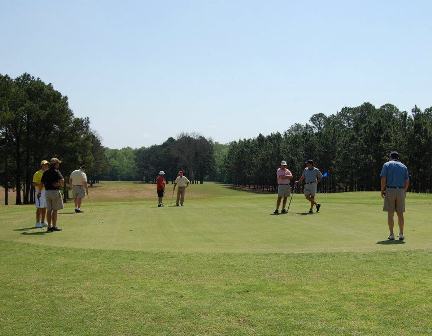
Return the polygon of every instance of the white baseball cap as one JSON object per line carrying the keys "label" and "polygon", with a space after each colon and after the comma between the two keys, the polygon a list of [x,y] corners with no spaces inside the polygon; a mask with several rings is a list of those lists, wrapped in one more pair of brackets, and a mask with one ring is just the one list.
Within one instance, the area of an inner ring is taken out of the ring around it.
{"label": "white baseball cap", "polygon": [[286,161],[281,161],[281,166],[287,166],[287,165]]}
{"label": "white baseball cap", "polygon": [[159,174],[160,175],[165,175],[165,172],[164,171],[160,171]]}

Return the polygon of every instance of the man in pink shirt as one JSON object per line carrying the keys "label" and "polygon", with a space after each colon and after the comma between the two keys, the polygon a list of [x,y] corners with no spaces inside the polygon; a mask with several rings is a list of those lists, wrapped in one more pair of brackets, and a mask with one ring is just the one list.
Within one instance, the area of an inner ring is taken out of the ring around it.
{"label": "man in pink shirt", "polygon": [[287,199],[290,195],[291,192],[290,181],[293,177],[291,172],[287,169],[287,165],[286,161],[282,161],[281,166],[277,171],[278,194],[276,209],[274,212],[275,216],[279,214],[279,209],[282,198],[283,198],[283,202],[282,209],[281,213],[286,215],[287,211],[285,208],[286,207]]}

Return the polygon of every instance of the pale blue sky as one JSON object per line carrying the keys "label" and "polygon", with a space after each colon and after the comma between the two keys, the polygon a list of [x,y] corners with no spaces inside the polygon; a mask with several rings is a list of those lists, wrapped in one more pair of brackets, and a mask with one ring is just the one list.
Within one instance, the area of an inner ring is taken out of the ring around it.
{"label": "pale blue sky", "polygon": [[90,116],[93,128],[101,135],[105,146],[117,148],[129,145],[135,147],[159,143],[184,131],[194,131],[222,142],[285,130],[295,122],[305,122],[315,113],[331,114],[346,106],[355,106],[367,101],[379,106],[389,102],[406,111],[416,104],[422,108],[432,106],[432,1],[369,0],[357,1],[191,1],[42,1],[0,0],[0,73],[15,77],[26,71],[41,78],[69,97],[71,107],[77,116]]}

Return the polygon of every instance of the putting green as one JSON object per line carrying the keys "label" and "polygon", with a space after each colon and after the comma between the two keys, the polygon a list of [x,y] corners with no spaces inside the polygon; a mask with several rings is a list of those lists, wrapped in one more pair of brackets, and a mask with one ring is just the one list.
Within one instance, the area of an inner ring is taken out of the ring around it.
{"label": "putting green", "polygon": [[186,252],[296,253],[301,252],[384,251],[430,249],[430,238],[432,234],[429,215],[432,197],[421,194],[409,194],[407,198],[406,229],[406,242],[390,244],[384,240],[387,236],[386,215],[381,211],[382,203],[378,193],[368,192],[332,194],[319,194],[319,200],[322,204],[322,210],[320,214],[307,215],[308,204],[301,194],[295,194],[289,215],[270,215],[274,209],[275,195],[253,193],[234,190],[218,184],[191,185],[187,192],[185,207],[174,207],[171,198],[171,184],[168,190],[164,208],[156,207],[154,185],[117,182],[103,182],[91,191],[90,197],[83,202],[84,214],[74,214],[72,201],[59,214],[59,226],[63,228],[63,232],[46,234],[43,230],[33,228],[34,206],[0,206],[0,240],[55,246],[115,250]]}

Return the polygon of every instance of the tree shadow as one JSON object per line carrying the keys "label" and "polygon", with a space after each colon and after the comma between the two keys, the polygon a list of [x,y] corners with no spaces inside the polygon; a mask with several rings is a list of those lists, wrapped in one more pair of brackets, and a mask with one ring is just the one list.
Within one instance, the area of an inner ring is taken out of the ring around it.
{"label": "tree shadow", "polygon": [[405,244],[405,242],[403,239],[402,241],[398,240],[381,240],[383,241],[379,241],[375,244],[388,245],[401,244]]}
{"label": "tree shadow", "polygon": [[48,232],[44,231],[39,231],[37,232],[23,232],[20,234],[25,235],[38,235],[36,236],[44,235]]}

